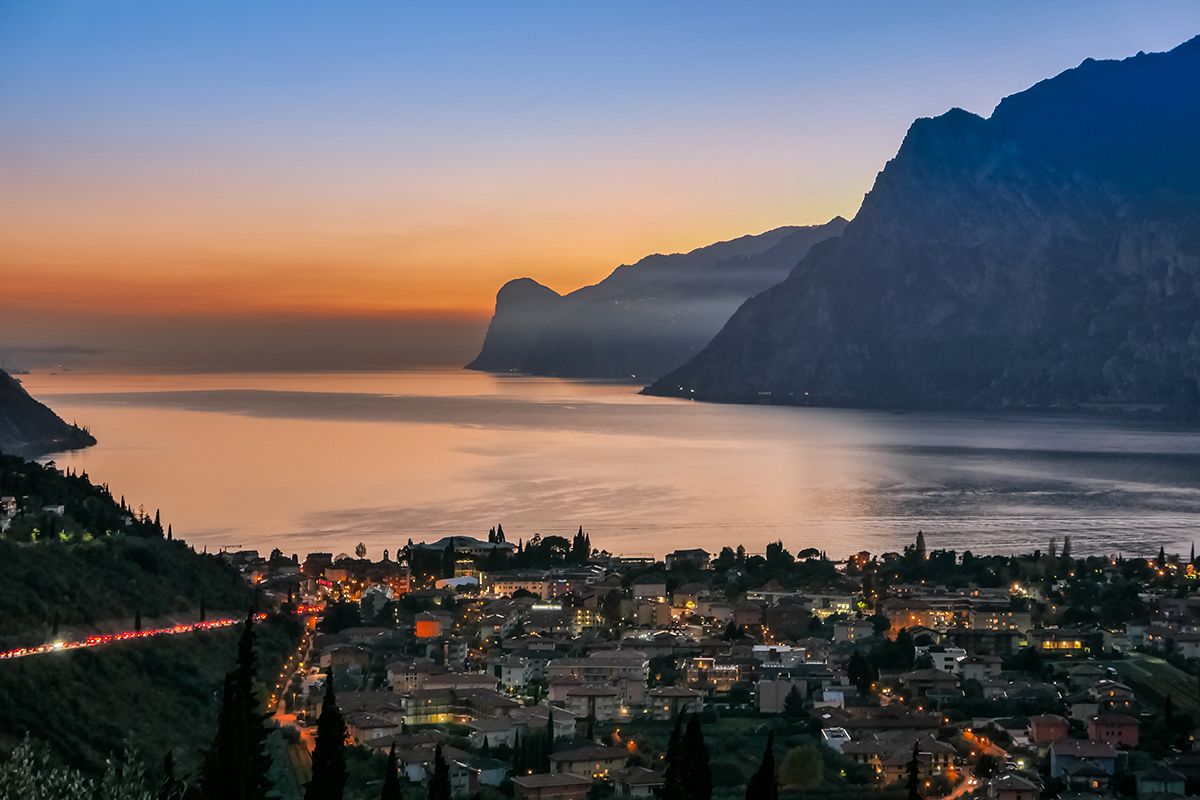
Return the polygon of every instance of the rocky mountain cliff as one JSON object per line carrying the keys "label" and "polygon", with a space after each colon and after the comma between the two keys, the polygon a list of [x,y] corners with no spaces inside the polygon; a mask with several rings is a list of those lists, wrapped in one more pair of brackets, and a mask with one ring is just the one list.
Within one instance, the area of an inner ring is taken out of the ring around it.
{"label": "rocky mountain cliff", "polygon": [[496,309],[479,356],[466,368],[489,371],[506,371],[585,378],[653,378],[680,365],[700,351],[746,298],[783,280],[814,243],[839,235],[847,223],[840,217],[822,226],[786,227],[709,246],[683,254],[649,256],[632,265],[621,266],[605,280],[563,296],[527,277],[505,283],[497,295]]}
{"label": "rocky mountain cliff", "polygon": [[95,438],[85,430],[65,422],[46,406],[31,397],[16,379],[0,370],[0,452],[16,455],[32,456],[46,453],[80,448],[96,444]]}
{"label": "rocky mountain cliff", "polygon": [[912,408],[1078,408],[1086,406],[1149,406],[1193,413],[1200,408],[1200,41],[1199,36],[1170,52],[1081,65],[1003,101],[988,120],[955,108],[938,118],[917,120],[841,237],[815,246],[785,281],[746,302],[698,357],[648,387],[647,393],[718,401]]}

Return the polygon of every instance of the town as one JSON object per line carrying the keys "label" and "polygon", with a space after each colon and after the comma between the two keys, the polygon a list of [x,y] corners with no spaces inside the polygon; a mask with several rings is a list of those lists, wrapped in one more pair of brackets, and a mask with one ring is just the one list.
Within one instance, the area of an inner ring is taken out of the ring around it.
{"label": "town", "polygon": [[[840,562],[813,548],[791,553],[780,541],[753,555],[740,548],[676,550],[662,558],[624,558],[593,548],[586,532],[510,543],[499,526],[484,540],[461,536],[406,545],[373,561],[361,543],[354,554],[224,552],[266,601],[316,614],[302,653],[271,699],[283,724],[297,727],[309,749],[328,687],[345,721],[348,744],[395,756],[402,784],[429,786],[438,758],[448,764],[452,796],[577,800],[587,797],[776,797],[775,791],[825,797],[985,797],[1003,799],[1183,796],[1200,791],[1200,752],[1193,753],[1199,726],[1200,605],[1193,557],[1072,556],[1070,539],[1021,557],[926,549],[922,533],[901,553],[858,553]],[[689,752],[690,767],[705,759],[709,783],[678,795],[672,753],[682,726],[698,726],[702,753]],[[756,794],[764,773],[772,786]]]}

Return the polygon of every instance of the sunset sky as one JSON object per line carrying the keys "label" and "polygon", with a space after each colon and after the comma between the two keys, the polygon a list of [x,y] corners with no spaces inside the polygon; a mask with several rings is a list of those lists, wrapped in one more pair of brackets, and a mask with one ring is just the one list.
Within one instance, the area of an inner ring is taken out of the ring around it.
{"label": "sunset sky", "polygon": [[850,218],[912,120],[958,106],[987,115],[1001,98],[1089,58],[1117,58],[1170,48],[1200,32],[1200,4],[1192,1],[754,3],[327,3],[8,0],[0,5],[0,354],[30,360],[49,354],[169,361],[197,368],[221,368],[216,352],[324,347],[334,363],[351,348],[362,366],[466,361],[477,347],[498,287],[511,277],[530,276],[563,293],[602,278],[619,264],[785,225],[823,223],[838,213]]}

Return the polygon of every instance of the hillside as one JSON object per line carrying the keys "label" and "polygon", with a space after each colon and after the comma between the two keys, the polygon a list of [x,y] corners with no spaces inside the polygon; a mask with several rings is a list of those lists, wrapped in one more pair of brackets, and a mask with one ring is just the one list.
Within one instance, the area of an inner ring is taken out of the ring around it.
{"label": "hillside", "polygon": [[466,368],[489,371],[507,371],[581,378],[651,378],[672,369],[698,352],[745,299],[782,280],[814,243],[839,235],[847,222],[839,217],[821,226],[787,227],[712,245],[683,254],[649,256],[632,265],[620,266],[606,279],[563,296],[527,277],[508,282],[498,293],[495,312],[479,356]]}
{"label": "hillside", "polygon": [[139,612],[144,618],[181,617],[196,619],[202,601],[209,612],[223,611],[236,616],[244,613],[253,601],[253,592],[235,569],[214,556],[196,553],[182,541],[164,539],[161,526],[144,512],[131,510],[112,498],[106,487],[93,485],[85,475],[67,475],[52,467],[0,454],[0,497],[13,497],[17,504],[10,514],[0,510],[0,582],[0,650],[45,643],[57,625],[62,633],[92,631],[99,623],[116,620],[130,623]]}
{"label": "hillside", "polygon": [[648,387],[646,393],[718,401],[912,408],[1148,408],[1190,414],[1200,407],[1200,149],[1194,145],[1200,125],[1200,37],[1167,52],[1105,62],[1090,61],[1003,101],[988,120],[955,108],[936,119],[917,119],[841,237],[816,246],[785,281],[746,302],[698,357]]}
{"label": "hillside", "polygon": [[0,370],[0,450],[21,455],[32,455],[81,448],[96,444],[96,440],[87,430],[65,422],[47,407],[31,397],[16,379]]}

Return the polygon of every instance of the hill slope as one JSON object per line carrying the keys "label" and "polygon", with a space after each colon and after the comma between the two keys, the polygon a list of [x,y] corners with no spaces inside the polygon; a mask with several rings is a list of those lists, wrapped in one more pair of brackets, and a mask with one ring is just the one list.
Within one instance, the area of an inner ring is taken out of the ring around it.
{"label": "hill slope", "polygon": [[787,227],[708,246],[683,254],[649,256],[632,265],[621,266],[605,280],[563,296],[527,277],[508,282],[498,293],[495,313],[479,356],[466,368],[490,371],[512,371],[569,377],[602,378],[657,377],[696,354],[746,298],[782,280],[814,243],[839,235],[847,222],[839,217],[821,226]]}
{"label": "hill slope", "polygon": [[31,397],[15,378],[0,370],[0,450],[21,455],[32,455],[80,448],[96,444],[95,438],[85,430],[65,422],[47,407]]}
{"label": "hill slope", "polygon": [[886,165],[843,237],[815,246],[786,281],[745,303],[699,356],[647,388],[647,393],[720,401],[922,408],[1078,407],[1082,404],[1147,404],[1191,413],[1200,407],[1200,100],[1200,36],[1167,53],[1084,64],[1002,101],[989,120],[958,110],[913,123],[896,157]]}

